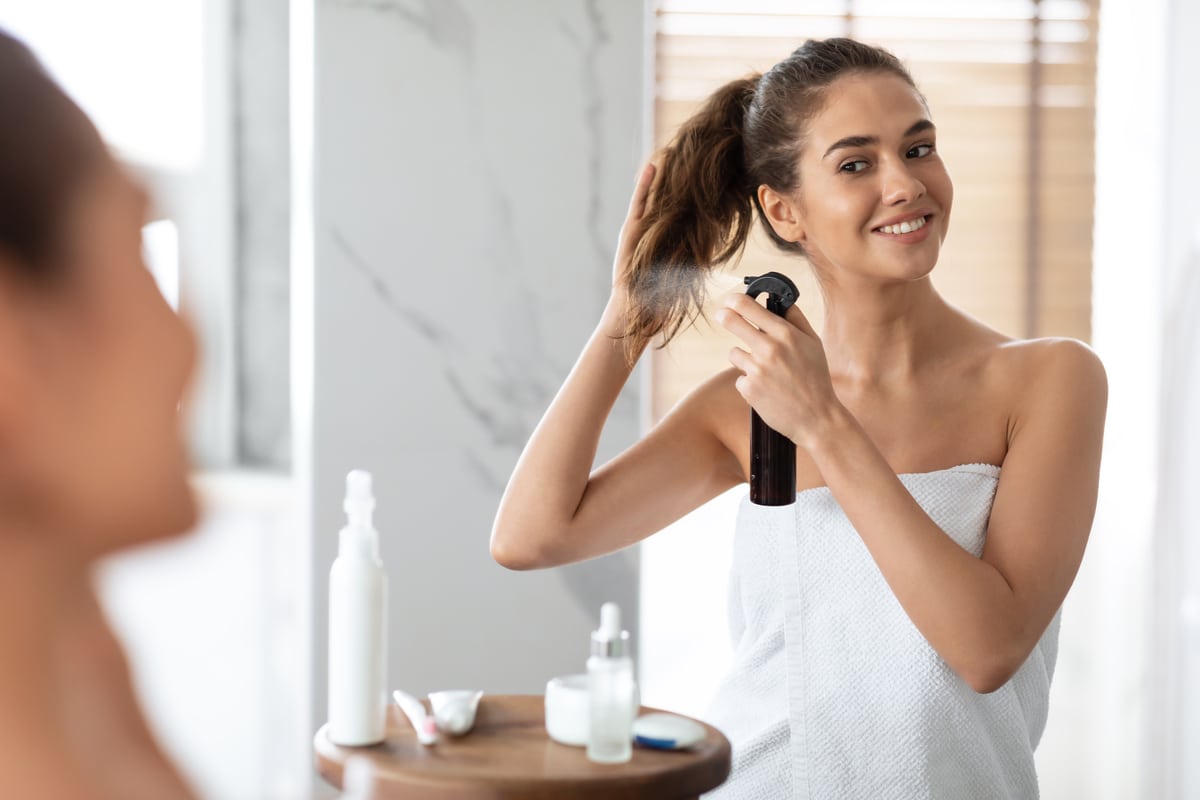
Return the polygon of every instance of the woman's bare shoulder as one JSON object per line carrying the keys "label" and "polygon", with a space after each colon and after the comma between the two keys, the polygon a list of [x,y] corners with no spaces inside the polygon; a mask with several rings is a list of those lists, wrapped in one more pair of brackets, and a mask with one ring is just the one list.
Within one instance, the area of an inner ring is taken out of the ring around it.
{"label": "woman's bare shoulder", "polygon": [[1104,377],[1105,373],[1103,365],[1098,355],[1089,345],[1075,338],[1063,337],[1042,337],[1029,339],[1010,339],[999,344],[996,348],[996,362],[999,368],[1012,371],[1018,376],[1032,379],[1063,375],[1093,382]]}
{"label": "woman's bare shoulder", "polygon": [[1082,411],[1090,408],[1102,415],[1107,404],[1107,376],[1101,359],[1089,345],[1077,339],[1065,337],[1043,337],[1030,339],[1012,339],[998,346],[991,360],[990,372],[1009,388],[1014,418],[1049,404],[1065,403]]}
{"label": "woman's bare shoulder", "polygon": [[984,377],[1017,390],[1017,396],[1023,394],[1020,390],[1044,388],[1044,383],[1055,378],[1081,380],[1084,388],[1093,388],[1097,381],[1104,382],[1104,368],[1098,356],[1090,346],[1079,339],[1055,336],[1030,338],[1016,338],[997,330],[961,311],[956,309],[965,349],[985,373]]}

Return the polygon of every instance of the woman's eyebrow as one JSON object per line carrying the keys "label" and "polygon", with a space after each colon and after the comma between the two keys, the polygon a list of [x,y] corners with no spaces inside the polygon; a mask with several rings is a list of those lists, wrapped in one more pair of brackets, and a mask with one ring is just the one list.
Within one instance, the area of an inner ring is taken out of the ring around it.
{"label": "woman's eyebrow", "polygon": [[[821,158],[826,158],[836,150],[861,147],[878,144],[880,139],[876,136],[853,135],[839,139],[830,146]],[[934,124],[928,119],[922,118],[912,125],[902,134],[903,139],[921,132],[935,129]]]}

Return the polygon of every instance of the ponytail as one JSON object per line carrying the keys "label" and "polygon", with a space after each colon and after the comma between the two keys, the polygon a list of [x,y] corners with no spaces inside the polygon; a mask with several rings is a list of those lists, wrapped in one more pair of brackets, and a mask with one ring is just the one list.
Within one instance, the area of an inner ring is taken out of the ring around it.
{"label": "ponytail", "polygon": [[648,197],[640,239],[635,248],[626,277],[630,303],[625,327],[626,353],[636,353],[653,337],[664,332],[664,344],[702,311],[707,274],[739,253],[747,240],[754,218],[753,188],[748,183],[743,144],[744,119],[761,76],[754,75],[730,82],[716,91],[691,118],[685,121],[670,144],[663,149],[655,181]]}

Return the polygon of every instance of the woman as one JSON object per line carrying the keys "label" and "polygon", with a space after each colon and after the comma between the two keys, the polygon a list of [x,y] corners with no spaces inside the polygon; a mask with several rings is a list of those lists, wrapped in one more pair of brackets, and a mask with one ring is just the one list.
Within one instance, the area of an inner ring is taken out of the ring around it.
{"label": "woman", "polygon": [[[789,560],[757,552],[746,502],[742,506],[734,568],[735,666],[718,694],[714,719],[734,741],[734,771],[722,792],[743,797],[1025,797],[1037,794],[1032,755],[1042,729],[1060,607],[1080,564],[1094,513],[1107,388],[1103,367],[1086,345],[1067,339],[1015,340],[980,323],[938,296],[930,277],[949,226],[953,192],[926,102],[906,70],[891,53],[846,39],[808,42],[765,74],[731,82],[715,92],[639,179],[621,237],[611,296],[599,326],[527,445],[507,488],[492,529],[492,556],[511,569],[547,567],[590,558],[634,544],[749,477],[749,407],[797,444],[796,528],[777,541],[814,557]],[[730,367],[692,390],[645,438],[592,472],[600,430],[638,355],[652,336],[670,337],[699,305],[705,274],[740,251],[755,216],[781,250],[807,258],[825,299],[826,322],[819,336],[795,305],[780,319],[739,291],[725,297],[716,319],[744,343],[729,352]],[[783,612],[779,580],[791,580],[799,603]],[[814,569],[836,562],[861,581],[849,582],[836,570],[817,576]]]}
{"label": "woman", "polygon": [[191,792],[155,743],[137,705],[124,656],[98,606],[91,573],[98,559],[121,549],[179,534],[193,526],[198,512],[191,492],[178,408],[196,356],[193,334],[164,301],[142,259],[140,233],[148,212],[146,193],[113,161],[92,124],[44,72],[22,43],[0,33],[0,235],[0,610],[0,795],[27,798],[165,799],[191,797]]}

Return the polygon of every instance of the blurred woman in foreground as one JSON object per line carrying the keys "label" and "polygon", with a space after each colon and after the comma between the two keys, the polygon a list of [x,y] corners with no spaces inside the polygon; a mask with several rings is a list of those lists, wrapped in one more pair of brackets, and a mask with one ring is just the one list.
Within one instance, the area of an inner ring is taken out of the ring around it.
{"label": "blurred woman in foreground", "polygon": [[115,162],[88,118],[47,75],[24,45],[0,30],[0,358],[0,782],[5,796],[28,798],[182,798],[192,794],[154,740],[137,704],[124,656],[99,607],[91,573],[98,559],[124,548],[180,534],[195,525],[197,510],[191,488],[178,408],[195,361],[195,335],[164,301],[143,261],[140,234],[148,212],[147,194]]}

